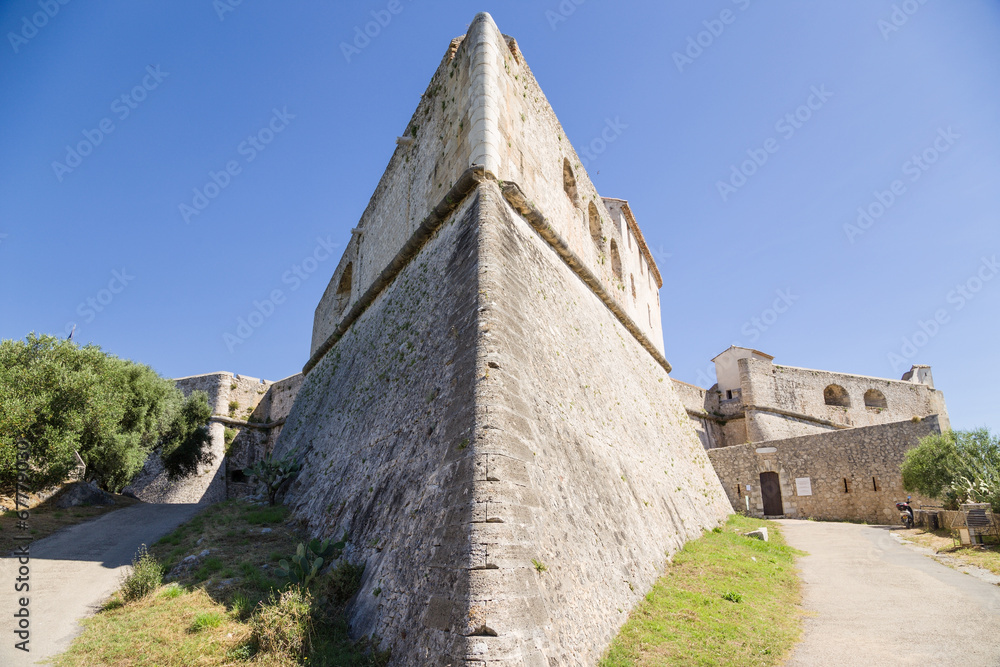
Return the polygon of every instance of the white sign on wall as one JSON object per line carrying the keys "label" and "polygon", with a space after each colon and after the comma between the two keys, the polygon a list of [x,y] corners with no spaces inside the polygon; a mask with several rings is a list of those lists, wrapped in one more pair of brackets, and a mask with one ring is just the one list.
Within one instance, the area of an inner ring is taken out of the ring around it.
{"label": "white sign on wall", "polygon": [[807,477],[805,478],[795,478],[796,492],[798,496],[812,496],[811,483],[811,479]]}

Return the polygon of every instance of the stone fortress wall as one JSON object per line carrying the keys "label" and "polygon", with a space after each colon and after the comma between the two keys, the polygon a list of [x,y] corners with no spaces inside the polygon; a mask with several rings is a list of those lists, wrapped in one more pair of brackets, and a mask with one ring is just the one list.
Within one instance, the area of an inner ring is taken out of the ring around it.
{"label": "stone fortress wall", "polygon": [[599,198],[512,39],[501,35],[489,15],[479,14],[465,37],[453,41],[396,150],[317,309],[306,376],[275,452],[300,451],[304,467],[284,499],[315,536],[349,536],[348,557],[367,563],[362,588],[348,609],[353,635],[376,634],[393,650],[393,664],[593,665],[631,608],[650,588],[670,552],[724,520],[730,506],[670,380],[659,325],[658,289],[661,279],[626,202]]}
{"label": "stone fortress wall", "polygon": [[658,291],[663,281],[626,200],[600,198],[513,39],[494,31],[481,31],[473,48],[462,48],[468,37],[453,40],[405,130],[375,191],[316,310],[310,355],[317,353],[356,300],[370,288],[423,221],[471,166],[479,165],[497,179],[516,183],[533,206],[544,212],[552,229],[656,348],[663,354]]}
{"label": "stone fortress wall", "polygon": [[[767,473],[778,473],[780,514],[791,517],[896,522],[894,503],[905,499],[899,467],[905,451],[917,445],[920,437],[950,429],[943,393],[934,387],[930,366],[915,365],[899,380],[776,365],[771,356],[757,350],[732,346],[714,359],[718,383],[708,390],[674,380],[673,384],[735,510],[763,517],[765,513],[763,493]],[[795,479],[810,481],[800,490]]]}
{"label": "stone fortress wall", "polygon": [[175,379],[175,383],[186,396],[195,391],[206,392],[213,414],[210,423],[212,462],[201,464],[193,474],[179,479],[170,479],[157,453],[153,451],[140,472],[125,489],[146,502],[173,503],[212,503],[236,496],[246,495],[252,490],[241,470],[268,454],[273,447],[302,380],[301,373],[273,382],[227,372],[220,372]]}
{"label": "stone fortress wall", "polygon": [[773,363],[772,357],[756,350],[731,347],[715,358],[718,383],[708,390],[674,380],[674,384],[707,449],[746,443],[754,443],[824,432],[905,421],[937,414],[943,430],[950,429],[943,393],[934,388],[930,366],[915,366],[899,380],[778,365]]}
{"label": "stone fortress wall", "polygon": [[[899,519],[894,503],[905,500],[909,494],[903,489],[899,469],[905,452],[918,444],[919,439],[941,431],[941,425],[936,415],[919,420],[861,427],[758,443],[711,449],[708,454],[733,507],[755,516],[764,516],[764,505],[761,493],[761,473],[774,472],[778,474],[783,515],[789,518],[829,520],[851,520],[882,524],[897,524]],[[915,506],[934,502],[913,493]]]}

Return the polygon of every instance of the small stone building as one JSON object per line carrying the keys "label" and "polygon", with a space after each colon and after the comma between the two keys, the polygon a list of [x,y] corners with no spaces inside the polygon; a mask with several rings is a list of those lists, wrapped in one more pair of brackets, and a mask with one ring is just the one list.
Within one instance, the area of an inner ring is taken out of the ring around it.
{"label": "small stone building", "polygon": [[733,346],[714,358],[718,383],[707,390],[673,379],[673,383],[735,509],[757,516],[778,516],[882,522],[895,520],[894,502],[905,499],[899,469],[904,453],[926,435],[950,429],[943,394],[934,388],[930,366],[915,365],[898,380],[775,365],[772,356],[757,350]]}
{"label": "small stone building", "polygon": [[204,391],[213,410],[209,425],[213,458],[209,463],[201,465],[195,473],[179,479],[170,479],[157,452],[150,455],[143,469],[125,489],[146,502],[177,503],[217,502],[228,498],[248,495],[253,488],[242,471],[271,452],[304,378],[300,373],[275,382],[225,372],[219,372],[175,379],[176,384],[186,396],[195,391]]}

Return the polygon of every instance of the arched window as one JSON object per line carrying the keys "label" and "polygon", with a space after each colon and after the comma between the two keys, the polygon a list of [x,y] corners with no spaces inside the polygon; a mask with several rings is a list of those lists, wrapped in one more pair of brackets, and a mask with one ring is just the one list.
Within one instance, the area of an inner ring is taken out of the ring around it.
{"label": "arched window", "polygon": [[613,238],[610,243],[610,254],[613,274],[619,281],[623,281],[622,272],[622,265],[616,241]]}
{"label": "arched window", "polygon": [[869,389],[864,395],[864,402],[866,407],[877,408],[887,408],[887,402],[883,393],[876,389]]}
{"label": "arched window", "polygon": [[573,172],[568,159],[564,158],[563,167],[563,173],[564,189],[567,195],[575,206],[579,204],[579,200],[576,182]]}
{"label": "arched window", "polygon": [[834,384],[827,386],[824,390],[824,401],[826,405],[845,407],[850,407],[850,402],[849,397],[846,391],[843,387]]}
{"label": "arched window", "polygon": [[603,245],[603,237],[599,212],[594,202],[590,202],[588,211],[589,223],[589,230],[593,241],[598,248],[601,249]]}
{"label": "arched window", "polygon": [[353,263],[348,263],[343,272],[339,281],[336,295],[337,299],[336,304],[337,314],[338,318],[345,310],[350,301],[352,285]]}

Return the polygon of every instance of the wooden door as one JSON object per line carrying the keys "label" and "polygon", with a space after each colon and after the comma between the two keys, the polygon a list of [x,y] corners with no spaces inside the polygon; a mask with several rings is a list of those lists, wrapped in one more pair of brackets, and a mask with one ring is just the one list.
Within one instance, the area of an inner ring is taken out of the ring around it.
{"label": "wooden door", "polygon": [[783,508],[778,474],[774,472],[762,472],[760,476],[761,491],[763,500],[764,512],[765,516],[776,516],[783,515]]}

